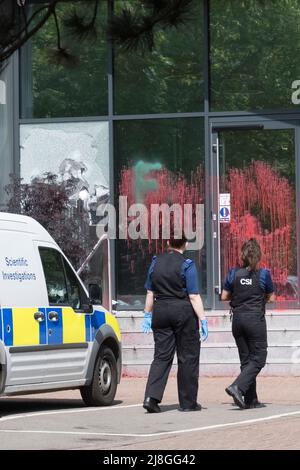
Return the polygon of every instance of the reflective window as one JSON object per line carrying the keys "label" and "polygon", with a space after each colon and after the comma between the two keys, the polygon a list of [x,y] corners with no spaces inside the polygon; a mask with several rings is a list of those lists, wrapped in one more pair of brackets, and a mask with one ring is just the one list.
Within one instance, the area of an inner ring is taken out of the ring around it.
{"label": "reflective window", "polygon": [[[132,121],[120,121],[115,123],[115,159],[117,163],[116,178],[119,196],[127,196],[128,211],[133,203],[143,204],[150,215],[152,205],[166,203],[169,207],[176,202],[184,211],[184,204],[190,203],[194,212],[197,203],[200,210],[205,205],[204,169],[204,124],[201,118],[192,119],[179,119]],[[157,254],[166,249],[166,245],[159,240],[152,239],[151,233],[152,221],[148,218],[147,227],[148,233],[144,239],[131,239],[117,240],[117,286],[119,305],[120,309],[132,306],[136,308],[143,308],[145,293],[144,285],[147,271],[153,255]],[[201,241],[200,248],[186,252],[186,255],[194,260],[198,268],[201,293],[206,295],[206,250],[204,240]],[[198,235],[204,236],[204,212],[199,215],[199,223],[200,227]],[[128,216],[124,224],[129,224],[135,219],[127,212]],[[161,228],[161,218],[158,226]]]}
{"label": "reflective window", "polygon": [[296,301],[298,296],[296,211],[294,130],[282,130],[227,131],[220,134],[220,193],[229,193],[231,205],[230,223],[221,223],[221,257],[222,279],[224,279],[228,270],[239,264],[242,244],[251,237],[255,237],[261,245],[263,256],[261,266],[270,269],[278,301]]}
{"label": "reflective window", "polygon": [[[96,28],[97,32],[95,38],[85,40],[70,35],[70,31],[63,24],[63,20],[70,17],[74,10],[74,2],[60,2],[56,8],[58,19],[61,26],[62,46],[75,57],[75,61],[60,62],[54,59],[53,54],[57,44],[57,36],[54,17],[51,17],[47,22],[22,49],[21,54],[21,118],[67,117],[107,115],[107,42],[106,38],[107,12],[107,1],[99,2],[99,9]],[[77,1],[76,6],[77,15],[85,15],[85,18],[91,18],[93,14],[93,6],[90,5],[88,9],[85,1]]]}
{"label": "reflective window", "polygon": [[53,249],[43,248],[39,249],[43,267],[47,288],[49,303],[51,305],[64,305],[68,304],[68,292],[65,275],[62,256],[59,252]]}
{"label": "reflective window", "polygon": [[49,304],[53,306],[56,305],[67,305],[76,310],[80,309],[82,305],[82,301],[87,298],[87,297],[75,274],[67,262],[57,250],[48,248],[40,247],[39,250],[42,262],[48,294]]}
{"label": "reflective window", "polygon": [[[20,140],[21,148],[20,175],[22,179],[22,194],[26,203],[22,207],[22,213],[35,217],[52,235],[77,270],[84,261],[97,241],[96,232],[97,215],[96,214],[98,205],[109,201],[109,163],[108,122],[91,122],[77,123],[25,124],[20,126]],[[53,191],[58,185],[62,191],[54,198]],[[40,199],[34,199],[34,194],[40,194]],[[51,180],[55,183],[51,189]]]}
{"label": "reflective window", "polygon": [[81,308],[81,299],[83,299],[83,294],[84,292],[78,281],[78,280],[75,274],[68,263],[67,263],[65,259],[64,260],[64,266],[66,277],[67,286],[68,292],[68,303],[72,308],[76,310]]}
{"label": "reflective window", "polygon": [[238,0],[210,0],[210,36],[211,92],[211,110],[218,111],[287,108],[300,106],[300,83],[293,83],[300,79],[300,62],[294,59],[299,55],[300,21],[300,0],[259,0],[244,1]]}
{"label": "reflective window", "polygon": [[24,124],[20,126],[21,164],[21,177],[25,184],[42,177],[47,171],[58,176],[58,180],[69,183],[69,192],[70,204],[74,206],[82,205],[85,210],[89,212],[91,222],[94,222],[97,204],[108,200],[109,194],[109,146],[108,139],[109,131],[107,122],[91,122],[75,123]]}
{"label": "reflective window", "polygon": [[[115,88],[114,105],[116,114],[129,114],[171,112],[194,112],[203,110],[203,2],[199,0],[194,0],[190,14],[188,23],[177,28],[168,28],[159,30],[155,37],[155,49],[151,52],[122,52],[116,48],[115,53],[114,74]],[[128,1],[115,1],[115,12],[119,14],[122,8],[127,7],[141,15],[142,9],[141,2],[134,0]]]}

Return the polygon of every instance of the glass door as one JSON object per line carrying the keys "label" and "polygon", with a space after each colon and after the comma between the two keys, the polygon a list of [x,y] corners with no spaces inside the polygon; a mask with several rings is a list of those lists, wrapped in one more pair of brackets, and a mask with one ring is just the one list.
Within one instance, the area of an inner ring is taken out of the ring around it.
{"label": "glass door", "polygon": [[277,307],[296,307],[298,303],[297,225],[296,192],[295,131],[293,125],[266,121],[258,124],[230,125],[215,125],[212,129],[212,150],[214,181],[214,195],[212,219],[214,264],[215,308],[228,308],[227,304],[218,300],[223,282],[229,269],[239,265],[241,248],[244,241],[254,236],[259,242],[263,253],[261,266],[270,269],[277,295]]}

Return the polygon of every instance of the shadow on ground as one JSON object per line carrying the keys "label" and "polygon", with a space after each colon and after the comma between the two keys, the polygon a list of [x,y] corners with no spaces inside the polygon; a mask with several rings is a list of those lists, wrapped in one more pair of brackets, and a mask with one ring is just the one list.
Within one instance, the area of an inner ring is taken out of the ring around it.
{"label": "shadow on ground", "polygon": [[[34,398],[4,398],[0,399],[0,417],[8,416],[14,414],[25,414],[29,412],[50,411],[62,410],[67,409],[82,408],[86,406],[81,399],[64,399]],[[115,400],[113,405],[119,405],[123,403],[121,400]]]}

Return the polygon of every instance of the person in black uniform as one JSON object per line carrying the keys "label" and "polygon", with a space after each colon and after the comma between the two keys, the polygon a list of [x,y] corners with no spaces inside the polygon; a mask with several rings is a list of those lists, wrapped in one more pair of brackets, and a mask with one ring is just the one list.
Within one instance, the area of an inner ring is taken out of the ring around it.
{"label": "person in black uniform", "polygon": [[197,402],[200,348],[199,319],[201,324],[202,341],[208,337],[208,330],[201,298],[199,294],[197,270],[193,261],[184,258],[183,253],[187,244],[186,238],[177,239],[172,236],[168,242],[168,252],[154,257],[150,266],[145,286],[147,293],[144,315],[143,332],[148,333],[152,327],[155,345],[154,356],[147,382],[143,407],[150,413],[160,412],[161,410],[158,404],[161,402],[175,353],[177,351],[178,369],[177,380],[180,411],[193,411],[200,410],[201,406]]}
{"label": "person in black uniform", "polygon": [[265,366],[267,355],[267,333],[265,315],[265,303],[275,301],[274,289],[270,273],[267,269],[259,269],[259,263],[261,259],[261,249],[256,239],[252,238],[243,244],[241,257],[243,265],[228,272],[221,295],[221,300],[229,300],[233,315],[232,326],[232,332],[238,349],[241,366],[241,373],[233,383],[225,390],[233,399],[236,405],[242,408],[257,408],[266,406],[258,401],[256,390],[256,378],[260,371]]}

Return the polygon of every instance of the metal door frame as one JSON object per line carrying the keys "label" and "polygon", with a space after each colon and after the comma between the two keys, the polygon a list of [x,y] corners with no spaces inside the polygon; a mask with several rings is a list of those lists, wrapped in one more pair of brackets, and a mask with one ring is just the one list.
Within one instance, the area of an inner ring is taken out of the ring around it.
{"label": "metal door frame", "polygon": [[298,204],[300,175],[300,120],[293,116],[276,116],[264,117],[263,116],[244,116],[211,118],[209,121],[210,173],[210,202],[211,212],[210,222],[211,244],[212,293],[212,308],[220,310],[228,310],[228,302],[220,302],[219,295],[222,283],[221,274],[220,245],[219,199],[219,132],[227,131],[276,130],[294,129],[296,177],[295,185],[296,187],[296,217],[297,245],[299,248],[297,252],[297,264],[298,290],[299,296],[297,302],[289,302],[286,306],[284,301],[280,303],[280,308],[299,308],[299,302],[300,292],[299,288],[300,274],[300,235],[299,231],[300,211],[300,204]]}

